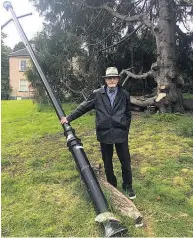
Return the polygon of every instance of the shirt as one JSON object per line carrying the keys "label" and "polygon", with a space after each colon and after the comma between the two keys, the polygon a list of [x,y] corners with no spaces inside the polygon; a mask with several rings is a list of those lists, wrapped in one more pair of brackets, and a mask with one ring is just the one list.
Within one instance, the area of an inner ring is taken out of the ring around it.
{"label": "shirt", "polygon": [[107,87],[107,94],[110,100],[111,105],[113,108],[113,104],[118,90],[118,88],[117,86],[114,90],[114,88],[112,89]]}

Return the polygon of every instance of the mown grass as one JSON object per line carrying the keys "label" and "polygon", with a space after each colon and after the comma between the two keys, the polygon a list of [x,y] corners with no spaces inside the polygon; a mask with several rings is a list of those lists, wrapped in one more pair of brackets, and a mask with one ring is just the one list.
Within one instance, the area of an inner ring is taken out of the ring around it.
{"label": "mown grass", "polygon": [[[67,148],[62,129],[53,109],[38,107],[30,101],[2,101],[2,232],[2,236],[9,237],[14,236],[18,237],[31,236],[35,237],[42,236],[46,237],[103,236],[103,229],[94,222],[96,215],[95,211],[70,153]],[[124,217],[110,206],[113,211],[128,228],[130,236],[143,237],[155,236],[176,237],[193,236],[193,139],[192,131],[193,114],[179,115],[164,115],[134,114],[130,132],[130,148],[134,182],[134,186],[137,196],[135,203],[139,210],[143,214],[145,226],[140,229],[135,227],[132,220]],[[96,164],[102,163],[99,145],[96,139],[93,114],[88,114],[71,123],[76,130],[77,136],[81,138],[86,152],[91,163]],[[114,165],[119,184],[119,188],[121,191],[121,174],[120,165],[115,153],[114,155]],[[64,107],[67,114],[77,105],[65,103]]]}

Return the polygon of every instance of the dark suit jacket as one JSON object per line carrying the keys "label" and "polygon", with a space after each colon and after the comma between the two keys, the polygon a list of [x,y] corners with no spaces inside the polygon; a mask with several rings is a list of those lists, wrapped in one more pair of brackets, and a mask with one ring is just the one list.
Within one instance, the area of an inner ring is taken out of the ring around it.
{"label": "dark suit jacket", "polygon": [[106,92],[106,85],[101,88],[93,91],[93,93],[89,96],[87,100],[82,103],[68,116],[67,115],[67,120],[70,122],[76,119],[90,110],[95,109],[96,113],[96,132],[98,141],[102,143],[112,144],[117,143],[122,143],[128,140],[128,136],[130,125],[131,119],[131,115],[130,96],[128,92],[120,87],[119,86],[117,94],[115,98],[113,107],[111,106],[109,98]]}

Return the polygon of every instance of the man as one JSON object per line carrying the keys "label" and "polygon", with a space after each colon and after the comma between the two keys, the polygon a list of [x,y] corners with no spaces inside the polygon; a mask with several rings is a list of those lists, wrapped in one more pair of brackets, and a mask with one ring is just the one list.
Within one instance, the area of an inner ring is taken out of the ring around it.
{"label": "man", "polygon": [[61,123],[67,123],[72,121],[76,119],[90,110],[95,109],[96,113],[96,132],[97,138],[100,143],[101,150],[107,181],[115,187],[117,187],[117,180],[115,175],[114,175],[112,159],[113,155],[113,147],[115,144],[116,151],[120,161],[122,170],[122,177],[123,181],[122,186],[124,190],[128,193],[130,199],[134,199],[136,196],[132,188],[132,175],[130,161],[130,157],[128,145],[128,136],[130,125],[131,118],[130,97],[128,92],[123,89],[118,85],[120,77],[117,68],[113,67],[109,67],[106,71],[105,80],[105,85],[101,88],[93,91],[89,98],[78,106],[69,116],[61,118]]}

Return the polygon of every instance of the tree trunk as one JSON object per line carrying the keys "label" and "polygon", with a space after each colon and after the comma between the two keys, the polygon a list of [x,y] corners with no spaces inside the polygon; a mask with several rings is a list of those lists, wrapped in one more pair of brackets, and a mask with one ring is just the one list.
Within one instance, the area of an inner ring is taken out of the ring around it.
{"label": "tree trunk", "polygon": [[[104,4],[99,7],[95,7],[89,6],[85,4],[88,8],[95,9],[104,9],[108,12],[113,16],[119,19],[128,23],[139,21],[141,22],[151,29],[156,38],[157,54],[157,62],[151,66],[153,66],[151,70],[147,73],[142,75],[135,75],[127,70],[122,70],[128,75],[124,81],[123,86],[130,77],[137,79],[147,78],[147,76],[151,74],[157,83],[157,95],[167,95],[159,99],[158,105],[160,112],[164,113],[167,112],[177,112],[184,113],[182,93],[181,89],[184,83],[183,80],[178,71],[177,63],[176,48],[176,41],[175,37],[176,29],[176,5],[174,0],[158,0],[156,1],[149,1],[153,4],[158,2],[158,15],[156,11],[155,13],[156,17],[155,19],[149,19],[148,15],[142,13],[130,16],[131,15],[122,15],[106,4]],[[108,47],[114,47],[118,45],[116,43]],[[142,26],[138,26],[135,30],[135,33],[138,29]],[[124,41],[122,40],[117,42],[120,43]],[[127,36],[124,40],[128,38]],[[102,50],[103,52],[106,48]],[[144,1],[147,3],[148,1]]]}
{"label": "tree trunk", "polygon": [[162,113],[169,112],[169,113],[174,112],[178,112],[182,113],[184,112],[182,95],[181,88],[183,84],[182,80],[183,81],[178,72],[176,52],[175,31],[175,24],[176,26],[175,19],[176,19],[175,14],[175,7],[173,1],[163,0],[159,0],[159,20],[158,24],[154,29],[156,37],[157,51],[157,60],[158,72],[156,80],[158,85],[158,94],[161,92],[166,93],[166,97],[159,103],[159,108]]}
{"label": "tree trunk", "polygon": [[110,184],[108,183],[104,177],[100,175],[101,176],[97,176],[100,184],[103,187],[108,191],[110,198],[111,203],[115,209],[119,211],[122,215],[127,216],[133,219],[134,219],[136,227],[144,226],[143,225],[143,219],[142,215],[138,210],[132,201],[127,198],[124,194],[119,191],[114,187]]}
{"label": "tree trunk", "polygon": [[133,219],[134,219],[136,228],[137,227],[139,227],[143,226],[143,217],[141,213],[138,210],[134,203],[129,199],[122,193],[109,183],[107,181],[102,173],[101,169],[101,165],[97,166],[95,165],[94,167],[92,164],[92,167],[99,182],[102,187],[108,192],[109,198],[113,207],[120,212],[121,212],[122,215],[127,216]]}

